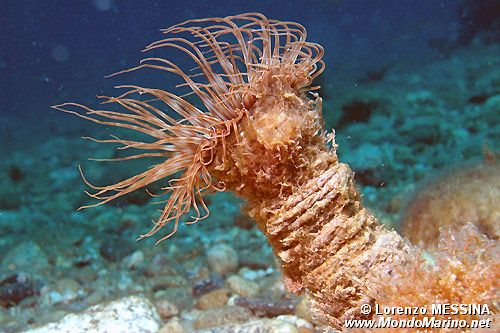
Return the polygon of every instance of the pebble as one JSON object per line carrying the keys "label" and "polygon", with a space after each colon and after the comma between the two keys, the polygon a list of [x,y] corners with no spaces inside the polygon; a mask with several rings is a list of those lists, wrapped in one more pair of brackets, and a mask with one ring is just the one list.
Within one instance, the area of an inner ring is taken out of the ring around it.
{"label": "pebble", "polygon": [[144,254],[142,251],[138,250],[123,259],[123,265],[129,269],[136,269],[142,266],[144,262]]}
{"label": "pebble", "polygon": [[224,306],[224,307],[208,309],[200,312],[194,321],[194,329],[200,329],[221,326],[229,324],[242,323],[246,322],[252,318],[251,312],[247,309],[241,307],[235,306]]}
{"label": "pebble", "polygon": [[313,329],[313,325],[308,321],[293,315],[281,315],[276,317],[277,320],[279,320],[290,323],[299,328]]}
{"label": "pebble", "polygon": [[269,268],[265,270],[261,269],[257,270],[253,270],[246,267],[242,267],[238,272],[238,275],[248,280],[256,280],[270,275],[274,273],[276,271],[272,268]]}
{"label": "pebble", "polygon": [[229,290],[225,289],[226,288],[221,288],[208,293],[201,296],[197,299],[195,306],[197,309],[204,310],[211,308],[217,307],[221,307],[227,304],[229,296]]}
{"label": "pebble", "polygon": [[213,274],[209,276],[194,282],[193,287],[193,296],[198,297],[202,295],[210,292],[214,290],[219,289],[223,286],[224,282],[221,277],[217,274]]}
{"label": "pebble", "polygon": [[185,333],[186,331],[182,325],[181,324],[178,318],[173,318],[162,327],[158,332],[159,333]]}
{"label": "pebble", "polygon": [[154,295],[155,300],[165,298],[170,300],[180,311],[189,310],[193,308],[194,304],[194,300],[190,288],[169,288],[157,291]]}
{"label": "pebble", "polygon": [[238,254],[234,248],[226,244],[217,244],[208,250],[206,254],[208,263],[211,269],[216,272],[222,275],[233,272],[238,268]]}
{"label": "pebble", "polygon": [[62,303],[66,304],[70,303],[75,300],[80,296],[84,296],[84,292],[80,284],[75,280],[68,278],[63,278],[55,281],[54,289],[49,292],[49,299],[51,304],[55,304]]}
{"label": "pebble", "polygon": [[168,319],[179,314],[179,311],[175,304],[171,303],[169,299],[167,298],[161,298],[156,300],[155,301],[155,305],[157,310],[159,314],[162,319]]}
{"label": "pebble", "polygon": [[171,288],[180,288],[189,286],[187,279],[180,275],[159,275],[161,276],[156,276],[150,279],[150,284],[154,291]]}
{"label": "pebble", "polygon": [[243,278],[237,275],[233,275],[226,279],[226,283],[233,292],[241,296],[252,297],[256,296],[259,292],[260,287],[256,282],[250,281]]}

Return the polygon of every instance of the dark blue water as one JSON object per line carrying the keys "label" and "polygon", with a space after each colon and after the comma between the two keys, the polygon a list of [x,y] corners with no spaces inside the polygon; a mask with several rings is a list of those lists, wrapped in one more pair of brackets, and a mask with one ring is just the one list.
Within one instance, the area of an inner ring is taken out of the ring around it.
{"label": "dark blue water", "polygon": [[430,38],[454,38],[459,28],[458,0],[388,1],[261,1],[257,2],[233,1],[114,1],[110,0],[58,1],[1,0],[0,5],[1,39],[0,50],[0,84],[1,112],[17,115],[26,121],[41,121],[48,116],[47,106],[66,100],[86,100],[113,85],[112,80],[102,80],[104,75],[119,69],[136,64],[141,57],[139,50],[148,43],[160,37],[158,30],[190,18],[221,16],[259,10],[270,18],[299,21],[308,29],[309,39],[325,46],[328,71],[334,74],[348,69],[357,73],[390,65],[395,62],[409,62],[436,54],[427,46]]}

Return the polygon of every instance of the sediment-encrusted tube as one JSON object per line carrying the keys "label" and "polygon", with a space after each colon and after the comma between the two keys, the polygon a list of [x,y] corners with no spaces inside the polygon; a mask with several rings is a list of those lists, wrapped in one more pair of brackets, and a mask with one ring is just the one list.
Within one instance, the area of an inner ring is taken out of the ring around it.
{"label": "sediment-encrusted tube", "polygon": [[[370,282],[380,276],[389,276],[392,269],[409,261],[412,247],[395,232],[385,229],[360,202],[360,196],[355,187],[353,173],[347,164],[338,162],[334,147],[328,148],[324,145],[325,140],[316,135],[315,140],[302,135],[302,140],[296,140],[285,148],[281,144],[276,146],[273,154],[268,153],[274,149],[268,146],[267,155],[281,156],[277,160],[288,160],[292,154],[292,165],[298,165],[297,160],[302,160],[303,164],[299,167],[289,167],[285,174],[286,180],[280,179],[280,173],[270,166],[280,167],[279,163],[273,162],[265,169],[257,170],[261,180],[256,177],[249,179],[239,170],[245,170],[253,158],[262,161],[263,154],[242,154],[248,158],[233,164],[230,171],[216,173],[219,179],[238,186],[231,189],[248,200],[248,212],[268,238],[274,252],[281,262],[285,285],[289,291],[297,293],[305,292],[310,302],[313,316],[322,323],[334,327],[342,327],[344,319],[370,317],[360,313],[360,306],[365,303],[371,304],[375,301],[369,294],[375,286]],[[243,143],[253,142],[251,149],[265,149],[255,140],[249,140],[247,136]],[[303,124],[301,118],[296,118],[297,124]],[[305,140],[314,145],[307,148]],[[273,119],[286,119],[282,115]],[[310,131],[302,127],[303,134]],[[298,149],[302,154],[291,153]],[[275,175],[267,177],[266,173]],[[233,177],[241,181],[236,182]],[[288,186],[291,181],[294,185]]]}
{"label": "sediment-encrusted tube", "polygon": [[[168,196],[165,206],[154,227],[142,237],[153,235],[165,227],[174,226],[162,240],[174,234],[183,216],[194,211],[194,221],[205,218],[208,209],[202,197],[211,190],[226,190],[234,192],[247,200],[247,210],[267,237],[276,255],[281,260],[286,288],[295,293],[307,293],[315,319],[328,326],[341,328],[345,319],[367,317],[360,310],[361,304],[373,302],[379,290],[391,290],[377,282],[389,278],[396,269],[400,278],[408,263],[414,261],[410,271],[418,275],[421,269],[417,251],[395,232],[385,229],[362,205],[353,180],[353,173],[347,165],[338,161],[333,133],[326,134],[322,119],[321,101],[312,82],[324,70],[323,51],[320,45],[306,41],[306,31],[300,24],[269,19],[257,12],[234,16],[186,21],[164,30],[164,38],[149,45],[145,51],[152,52],[165,48],[181,52],[194,62],[194,69],[184,70],[168,59],[152,56],[143,60],[137,67],[119,72],[123,74],[140,69],[150,69],[175,74],[185,82],[178,86],[189,88],[204,107],[200,109],[179,94],[133,85],[119,87],[128,90],[116,97],[104,97],[104,104],[115,103],[122,111],[95,110],[81,104],[65,103],[53,107],[99,124],[132,130],[150,136],[151,140],[144,142],[117,138],[95,141],[122,145],[122,149],[139,149],[145,152],[115,159],[124,160],[148,157],[164,158],[158,163],[141,173],[112,185],[94,186],[87,182],[95,191],[90,197],[102,200],[95,205],[103,204],[155,182],[167,179],[167,184],[163,189]],[[398,296],[387,292],[385,299]],[[485,290],[487,301],[492,287]]]}
{"label": "sediment-encrusted tube", "polygon": [[411,248],[396,232],[385,229],[377,221],[361,204],[353,182],[353,173],[346,164],[336,163],[316,177],[311,179],[287,198],[266,200],[248,212],[256,219],[266,235],[277,256],[283,262],[283,272],[287,289],[294,292],[305,291],[312,307],[312,314],[322,322],[335,327],[341,327],[345,319],[369,317],[360,312],[360,305],[367,303],[373,305],[374,299],[367,295],[369,288],[373,288],[371,281],[380,275],[389,275],[392,268],[405,264],[409,259]]}

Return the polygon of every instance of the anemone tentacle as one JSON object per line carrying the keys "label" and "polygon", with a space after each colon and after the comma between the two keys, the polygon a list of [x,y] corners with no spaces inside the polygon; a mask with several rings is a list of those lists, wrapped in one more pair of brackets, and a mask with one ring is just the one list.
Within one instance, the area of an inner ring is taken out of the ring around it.
{"label": "anemone tentacle", "polygon": [[[308,90],[313,78],[322,72],[324,65],[322,60],[323,50],[320,45],[306,41],[306,32],[303,26],[297,23],[271,20],[256,12],[221,18],[199,19],[189,20],[161,30],[165,37],[146,46],[143,52],[151,52],[166,48],[176,50],[188,56],[195,66],[185,70],[171,60],[160,57],[145,57],[137,66],[114,73],[107,77],[128,73],[143,69],[151,69],[174,74],[183,80],[176,88],[189,88],[189,92],[182,95],[160,89],[142,87],[138,85],[120,85],[115,88],[128,89],[115,97],[99,96],[103,105],[116,104],[120,111],[95,109],[76,103],[63,103],[52,108],[76,115],[97,124],[137,131],[153,139],[148,143],[114,136],[110,139],[87,138],[96,142],[118,144],[122,150],[133,149],[148,151],[112,159],[94,159],[100,161],[121,161],[152,157],[164,157],[163,161],[143,172],[115,184],[104,186],[95,186],[84,178],[86,184],[97,192],[88,194],[101,202],[81,208],[92,207],[106,203],[164,178],[175,177],[168,182],[168,186],[162,188],[169,196],[159,218],[151,230],[141,237],[153,235],[162,227],[174,220],[173,231],[161,239],[169,238],[177,229],[180,218],[192,209],[196,212],[191,223],[208,216],[208,209],[203,199],[206,193],[223,189],[225,185],[210,174],[209,167],[214,163],[224,164],[226,160],[227,138],[238,131],[240,122],[247,117],[269,75],[285,77],[300,89]],[[194,94],[203,106],[202,110],[185,98]]]}

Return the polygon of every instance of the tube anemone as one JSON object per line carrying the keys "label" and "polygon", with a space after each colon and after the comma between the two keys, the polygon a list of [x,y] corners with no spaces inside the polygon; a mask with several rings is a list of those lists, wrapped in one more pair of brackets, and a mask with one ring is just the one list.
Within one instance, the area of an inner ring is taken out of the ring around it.
{"label": "tube anemone", "polygon": [[[202,197],[211,191],[230,190],[247,200],[247,211],[265,235],[281,263],[285,286],[291,292],[307,294],[315,321],[341,328],[343,319],[363,317],[360,306],[371,302],[369,280],[392,271],[394,267],[408,260],[411,250],[400,236],[381,227],[376,220],[361,204],[350,167],[338,162],[333,133],[325,134],[321,110],[321,98],[314,92],[313,79],[323,71],[323,49],[318,44],[307,42],[305,29],[297,23],[270,20],[260,14],[251,13],[228,17],[186,21],[163,31],[166,37],[149,45],[144,51],[167,48],[180,50],[195,64],[192,70],[183,70],[173,61],[162,58],[146,58],[136,67],[116,73],[120,74],[147,68],[176,74],[184,81],[178,86],[191,90],[183,96],[161,90],[136,86],[120,86],[129,90],[117,97],[104,97],[104,104],[114,103],[121,107],[121,111],[94,110],[80,104],[66,103],[54,107],[97,123],[134,130],[150,136],[154,140],[148,143],[116,138],[99,141],[122,144],[124,149],[138,149],[144,151],[121,160],[157,156],[163,157],[164,161],[135,176],[115,184],[103,187],[91,186],[97,191],[90,196],[101,200],[98,206],[166,177],[172,178],[164,189],[169,195],[162,213],[152,230],[140,237],[150,236],[172,221],[172,230],[159,241],[169,237],[177,230],[180,217],[193,209],[195,222],[209,214]],[[187,95],[195,95],[204,107],[199,108],[186,100]],[[167,109],[173,110],[179,116],[175,117]]]}
{"label": "tube anemone", "polygon": [[[83,179],[96,192],[87,194],[101,202],[81,208],[101,205],[157,181],[171,178],[163,189],[168,198],[161,214],[154,227],[140,238],[150,236],[172,221],[173,229],[158,241],[166,239],[176,232],[180,218],[192,209],[195,213],[192,223],[204,218],[209,213],[203,198],[206,193],[226,189],[225,179],[213,179],[214,170],[220,176],[222,171],[228,168],[228,151],[242,150],[234,146],[239,144],[243,123],[248,121],[259,104],[269,103],[270,96],[287,94],[289,101],[313,89],[312,80],[322,72],[324,65],[322,60],[323,50],[320,45],[306,41],[306,31],[300,24],[267,19],[263,14],[248,13],[229,17],[190,20],[162,30],[165,37],[147,46],[143,52],[166,48],[180,50],[194,62],[194,68],[182,69],[174,62],[165,58],[151,57],[143,59],[138,66],[116,73],[111,76],[148,68],[178,75],[185,82],[177,86],[190,88],[190,92],[183,96],[162,90],[132,85],[124,85],[116,87],[127,91],[116,97],[100,96],[103,105],[116,104],[121,107],[120,111],[93,109],[77,103],[64,103],[52,107],[99,124],[129,129],[143,133],[152,138],[152,142],[141,142],[117,138],[106,140],[91,139],[98,142],[121,144],[123,149],[136,149],[144,152],[113,160],[127,160],[150,157],[164,157],[163,161],[143,172],[115,184],[104,186],[95,186]],[[186,96],[194,94],[204,107],[200,108],[187,101]]]}
{"label": "tube anemone", "polygon": [[[250,13],[223,18],[190,20],[164,30],[165,38],[149,45],[144,51],[166,49],[180,51],[194,63],[193,68],[183,69],[172,60],[156,57],[145,58],[138,66],[115,74],[147,69],[176,74],[183,81],[177,87],[190,90],[184,95],[133,85],[119,86],[127,91],[116,97],[103,97],[103,105],[116,104],[120,111],[97,110],[75,103],[65,103],[53,107],[99,124],[129,129],[149,136],[151,140],[147,142],[116,138],[95,141],[122,145],[122,149],[138,149],[137,153],[116,160],[126,160],[154,157],[164,158],[162,162],[137,175],[112,185],[98,187],[84,181],[96,191],[89,196],[102,200],[93,206],[103,204],[157,181],[170,179],[163,189],[167,197],[165,207],[153,228],[141,237],[151,236],[167,224],[173,224],[172,230],[159,241],[169,237],[177,230],[181,216],[194,210],[193,223],[209,214],[203,195],[214,191],[229,190],[246,199],[248,212],[266,236],[281,264],[285,287],[291,292],[305,293],[317,323],[341,329],[347,319],[370,319],[374,313],[366,313],[366,305],[374,306],[376,300],[423,300],[444,304],[453,304],[491,302],[495,294],[495,284],[484,284],[485,280],[498,281],[497,260],[489,260],[483,265],[475,265],[476,254],[482,251],[462,242],[471,252],[461,258],[455,255],[460,247],[451,247],[442,269],[448,269],[447,281],[439,278],[440,270],[431,271],[418,261],[421,252],[395,232],[385,229],[362,204],[354,182],[354,174],[349,166],[338,161],[333,133],[325,134],[321,112],[321,99],[314,92],[313,80],[324,68],[322,46],[306,41],[306,31],[300,24],[270,20],[261,14]],[[463,239],[472,239],[491,253],[486,258],[493,258],[498,249],[482,241],[478,231],[467,227]],[[422,295],[426,282],[435,283],[436,289]],[[418,286],[412,289],[404,286],[418,284],[414,277],[425,276]],[[465,274],[457,274],[457,259],[464,263],[462,270]],[[464,277],[462,288],[456,289],[457,275]],[[200,101],[194,104],[187,99],[192,95]],[[477,290],[469,297],[468,290]]]}

